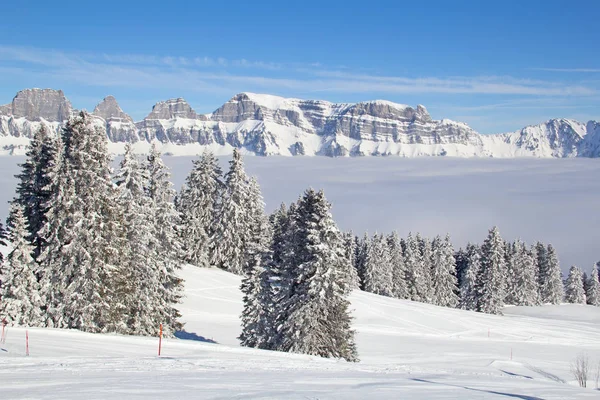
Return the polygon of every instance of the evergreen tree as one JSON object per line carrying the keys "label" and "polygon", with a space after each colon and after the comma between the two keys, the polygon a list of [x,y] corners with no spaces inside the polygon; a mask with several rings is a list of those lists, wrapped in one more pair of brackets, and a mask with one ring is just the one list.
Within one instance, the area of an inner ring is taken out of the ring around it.
{"label": "evergreen tree", "polygon": [[295,258],[297,267],[288,271],[293,277],[286,282],[291,285],[288,298],[284,307],[288,312],[288,317],[283,323],[280,330],[281,339],[278,350],[330,357],[343,358],[349,361],[356,361],[357,357],[353,331],[350,326],[351,318],[348,310],[349,304],[347,298],[351,289],[343,275],[348,273],[349,264],[344,252],[342,237],[329,212],[330,206],[323,193],[308,189],[299,202],[295,216],[295,224],[293,237],[295,241]]}
{"label": "evergreen tree", "polygon": [[578,304],[586,304],[586,300],[584,288],[584,284],[582,270],[575,266],[571,266],[568,277],[565,283],[565,301],[569,303]]}
{"label": "evergreen tree", "polygon": [[251,235],[248,242],[248,252],[244,267],[244,275],[241,286],[244,306],[241,317],[242,325],[242,332],[239,337],[242,346],[264,348],[269,348],[274,334],[274,329],[272,321],[273,303],[273,291],[271,283],[273,276],[271,271],[272,265],[272,253],[270,249],[272,237],[269,221],[264,215],[264,205],[258,184],[254,178],[250,181],[249,200],[252,208]]}
{"label": "evergreen tree", "polygon": [[427,303],[432,303],[433,297],[433,286],[432,282],[433,262],[433,251],[431,239],[421,237],[420,234],[417,234],[417,242],[419,247],[420,257],[422,264],[422,276],[424,281],[423,286],[422,298],[421,301]]}
{"label": "evergreen tree", "polygon": [[456,269],[457,284],[460,289],[462,286],[462,280],[465,275],[465,272],[468,266],[466,251],[460,247],[454,254]]}
{"label": "evergreen tree", "polygon": [[43,124],[35,133],[28,146],[25,163],[20,164],[21,172],[15,176],[18,180],[15,197],[13,202],[22,205],[28,228],[28,240],[34,244],[34,256],[36,257],[40,254],[43,243],[38,233],[46,221],[46,215],[51,194],[51,186],[52,172],[55,167],[57,152],[57,142],[47,130]]}
{"label": "evergreen tree", "polygon": [[349,270],[348,278],[350,287],[353,289],[358,289],[360,286],[360,282],[357,269],[355,268],[356,262],[356,245],[355,237],[352,231],[343,234],[344,246],[347,259],[351,267]]}
{"label": "evergreen tree", "polygon": [[126,144],[125,153],[118,172],[115,178],[119,196],[119,203],[122,208],[123,217],[123,225],[128,245],[123,249],[121,258],[123,273],[118,276],[117,291],[117,297],[121,299],[117,313],[124,315],[117,328],[118,332],[139,335],[151,335],[156,331],[154,311],[158,308],[158,287],[160,283],[158,277],[158,260],[155,253],[157,247],[155,227],[152,223],[153,213],[151,201],[145,192],[145,185],[147,181],[147,171],[143,169],[132,149],[131,144]]}
{"label": "evergreen tree", "polygon": [[11,207],[10,215],[12,223],[12,228],[10,234],[10,240],[12,249],[8,256],[1,280],[3,285],[0,289],[2,301],[0,303],[0,315],[4,316],[10,323],[27,326],[38,326],[42,324],[41,311],[42,302],[39,291],[39,286],[35,273],[37,265],[32,255],[34,250],[28,239],[29,233],[23,207],[15,202]]}
{"label": "evergreen tree", "polygon": [[384,236],[376,233],[371,239],[368,248],[364,265],[364,290],[368,292],[386,296],[393,296],[393,268],[388,244]]}
{"label": "evergreen tree", "polygon": [[404,255],[403,256],[407,273],[407,282],[411,300],[416,301],[426,302],[428,297],[429,290],[428,285],[430,272],[426,268],[419,246],[419,235],[416,239],[410,232],[405,242]]}
{"label": "evergreen tree", "polygon": [[519,256],[517,253],[516,242],[511,243],[509,242],[505,242],[505,257],[506,273],[505,278],[506,292],[506,297],[504,301],[505,304],[516,305],[519,301],[520,294],[517,289],[518,282],[517,281],[517,274],[519,274],[520,265],[518,265],[519,261]]}
{"label": "evergreen tree", "polygon": [[454,251],[448,234],[443,240],[439,236],[435,238],[432,244],[433,255],[432,283],[432,303],[436,305],[448,307],[456,307],[459,301],[457,282],[455,274],[455,266]]}
{"label": "evergreen tree", "polygon": [[189,263],[201,267],[209,267],[215,244],[210,240],[214,239],[214,226],[217,219],[218,210],[223,189],[222,172],[217,159],[213,154],[206,151],[199,160],[193,161],[193,167],[176,199],[176,206],[181,218],[181,230],[180,234],[185,260]]}
{"label": "evergreen tree", "polygon": [[[0,223],[0,247],[3,247],[7,245],[6,241],[8,238],[7,233],[3,224],[1,220]],[[1,268],[4,261],[4,249],[0,248],[0,276],[1,274]],[[0,278],[0,287],[2,282]]]}
{"label": "evergreen tree", "polygon": [[533,306],[539,304],[538,286],[536,278],[536,266],[533,256],[528,250],[525,244],[521,241],[516,241],[512,247],[510,274],[513,278],[509,281],[513,284],[509,289],[512,295],[506,297],[511,299],[511,304],[525,306]]}
{"label": "evergreen tree", "polygon": [[464,254],[465,256],[466,266],[463,270],[463,276],[461,280],[460,293],[460,303],[459,307],[466,310],[479,310],[479,278],[481,271],[481,252],[479,246],[469,243],[466,247]]}
{"label": "evergreen tree", "polygon": [[230,162],[230,168],[225,177],[225,189],[218,217],[216,221],[212,240],[214,247],[211,264],[235,274],[243,274],[243,266],[246,255],[246,240],[249,236],[250,228],[248,223],[250,210],[248,203],[248,178],[245,172],[241,155],[238,150],[234,149],[233,158]]}
{"label": "evergreen tree", "polygon": [[47,306],[48,325],[63,328],[73,328],[91,332],[116,331],[116,325],[121,319],[121,315],[115,315],[113,303],[121,300],[115,293],[115,280],[122,272],[119,267],[122,249],[126,248],[120,212],[120,207],[116,206],[117,193],[111,179],[110,158],[108,154],[106,133],[100,128],[94,126],[93,119],[89,114],[82,112],[67,122],[62,134],[62,144],[52,182],[51,194],[46,215],[47,220],[40,232],[45,244],[39,260],[43,269],[42,288]]}
{"label": "evergreen tree", "polygon": [[478,283],[478,296],[479,298],[478,311],[493,314],[501,314],[501,310],[504,304],[503,301],[505,297],[504,284],[504,277],[501,272],[505,270],[505,264],[504,243],[498,231],[497,227],[493,227],[489,232],[488,236],[481,248],[481,266],[480,279]]}
{"label": "evergreen tree", "polygon": [[600,284],[598,270],[598,266],[594,265],[590,276],[588,280],[588,287],[586,292],[586,296],[587,304],[595,306],[600,306]]}
{"label": "evergreen tree", "polygon": [[170,173],[163,161],[160,153],[153,143],[144,166],[146,179],[145,190],[150,202],[150,218],[149,222],[154,233],[155,246],[152,250],[157,263],[158,281],[154,319],[163,324],[163,334],[169,336],[184,327],[179,320],[181,316],[176,305],[180,302],[183,295],[183,280],[177,275],[181,267],[181,261],[183,253],[178,231],[181,221],[173,202],[175,195]]}
{"label": "evergreen tree", "polygon": [[360,289],[365,291],[365,283],[367,279],[366,274],[366,264],[367,256],[369,252],[370,243],[370,239],[367,233],[365,232],[362,239],[356,237],[356,246],[355,267],[357,271],[359,279]]}
{"label": "evergreen tree", "polygon": [[538,277],[540,285],[540,297],[542,303],[559,304],[563,301],[564,295],[564,290],[561,271],[556,253],[552,245],[548,245],[542,252],[538,251],[538,260],[542,253],[544,256],[539,265],[539,275]]}
{"label": "evergreen tree", "polygon": [[390,262],[392,269],[392,280],[393,284],[392,295],[397,298],[404,299],[409,299],[410,295],[406,279],[406,268],[403,257],[403,251],[399,237],[396,231],[394,231],[386,238],[390,256]]}

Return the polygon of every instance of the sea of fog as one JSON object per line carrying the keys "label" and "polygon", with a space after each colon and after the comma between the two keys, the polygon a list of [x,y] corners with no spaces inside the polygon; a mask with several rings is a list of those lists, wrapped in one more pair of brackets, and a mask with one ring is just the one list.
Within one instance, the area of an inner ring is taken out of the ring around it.
{"label": "sea of fog", "polygon": [[[588,159],[483,159],[366,157],[362,158],[288,157],[245,157],[247,173],[257,177],[264,195],[267,211],[272,211],[282,202],[291,203],[307,188],[324,189],[327,198],[332,204],[332,212],[341,229],[361,234],[397,230],[402,237],[413,231],[428,236],[450,233],[455,246],[463,246],[469,241],[482,242],[491,226],[497,225],[504,238],[510,240],[520,238],[531,244],[538,240],[555,245],[559,254],[563,271],[574,263],[588,272],[594,263],[600,259],[600,160]],[[13,176],[19,171],[18,163],[23,162],[24,157],[0,157],[0,181],[3,189],[0,193],[0,216],[7,216],[8,202],[13,197],[16,180]],[[166,157],[165,162],[172,169],[174,186],[179,189],[192,166],[193,157]],[[228,157],[221,157],[223,168],[227,168]]]}

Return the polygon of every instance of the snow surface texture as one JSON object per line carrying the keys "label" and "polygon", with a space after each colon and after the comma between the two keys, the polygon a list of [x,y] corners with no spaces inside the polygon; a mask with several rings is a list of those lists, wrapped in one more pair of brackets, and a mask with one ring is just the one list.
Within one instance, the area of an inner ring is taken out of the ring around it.
{"label": "snow surface texture", "polygon": [[581,351],[588,355],[595,371],[595,362],[600,361],[600,308],[572,305],[531,308],[514,307],[506,309],[506,317],[494,316],[383,297],[358,291],[351,295],[361,363],[353,363],[308,356],[264,351],[238,347],[239,317],[242,307],[239,277],[220,270],[185,266],[181,274],[186,280],[186,297],[181,308],[186,326],[179,339],[163,340],[162,357],[157,357],[158,339],[88,334],[75,331],[44,329],[29,329],[30,357],[25,357],[25,329],[8,327],[6,344],[0,345],[0,378],[3,398],[55,398],[65,399],[146,398],[179,399],[184,398],[243,399],[396,399],[400,398],[421,399],[589,399],[598,397],[593,376],[587,389],[578,388],[569,370],[571,362]]}
{"label": "snow surface texture", "polygon": [[[157,141],[163,152],[175,155],[197,155],[207,147],[219,154],[230,154],[233,148],[242,148],[248,153],[260,155],[378,156],[387,155],[406,157],[431,156],[512,158],[517,157],[561,158],[568,157],[600,157],[600,123],[591,120],[586,124],[570,119],[554,119],[510,133],[495,135],[480,135],[466,124],[447,119],[433,120],[423,105],[412,107],[383,100],[368,101],[352,104],[285,98],[266,94],[239,93],[211,114],[197,114],[185,100],[181,98],[158,102],[144,120],[134,123],[130,116],[123,112],[114,97],[108,96],[97,105],[92,114],[99,128],[105,130],[111,143],[109,147],[114,154],[123,154],[126,142],[135,143],[138,150],[147,149],[150,141]],[[47,89],[28,89],[18,92],[11,103],[0,107],[0,154],[24,154],[26,142],[42,124],[57,133],[60,124],[76,112],[62,91]]]}
{"label": "snow surface texture", "polygon": [[[271,212],[283,202],[291,203],[307,188],[324,189],[328,200],[333,204],[332,213],[340,228],[361,235],[368,230],[371,235],[377,231],[387,233],[396,229],[403,238],[411,231],[432,238],[438,234],[450,233],[454,247],[463,246],[469,241],[482,243],[492,225],[497,225],[503,238],[510,241],[520,238],[529,244],[539,241],[553,244],[559,254],[562,270],[566,273],[573,263],[589,273],[592,265],[600,259],[599,241],[600,214],[596,211],[600,200],[600,165],[596,160],[582,159],[549,160],[529,159],[504,160],[492,159],[458,159],[436,158],[409,159],[391,158],[357,158],[335,159],[325,158],[245,157],[246,168],[249,174],[257,177],[265,199],[267,211]],[[14,195],[16,180],[13,176],[20,171],[17,164],[23,162],[24,157],[0,157],[0,219],[8,215],[8,202]],[[164,161],[172,170],[175,187],[178,191],[192,167],[193,157],[165,157]],[[220,158],[223,168],[227,169],[230,156]]]}

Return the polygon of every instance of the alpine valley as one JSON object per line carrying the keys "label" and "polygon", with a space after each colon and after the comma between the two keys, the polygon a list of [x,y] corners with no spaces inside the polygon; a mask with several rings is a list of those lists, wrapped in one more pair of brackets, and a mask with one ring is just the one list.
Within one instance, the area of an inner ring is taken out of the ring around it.
{"label": "alpine valley", "polygon": [[[160,141],[162,152],[173,155],[195,155],[208,148],[218,154],[229,154],[235,148],[242,148],[246,153],[258,155],[357,156],[398,156],[407,157],[432,156],[509,158],[514,157],[564,158],[575,157],[600,157],[600,122],[592,121],[584,123],[568,119],[554,119],[513,132],[493,135],[481,135],[466,124],[445,119],[433,120],[424,106],[413,107],[381,100],[351,104],[284,98],[265,94],[239,93],[211,114],[197,114],[182,97],[158,102],[142,121],[136,122],[122,110],[114,97],[108,96],[99,103],[92,112],[99,129],[105,130],[109,140],[111,153],[121,154],[127,142],[135,143],[136,147],[146,148],[153,141]],[[0,154],[23,154],[29,139],[42,124],[56,133],[70,116],[77,112],[61,90],[45,89],[27,89],[17,93],[11,103],[0,107]]]}

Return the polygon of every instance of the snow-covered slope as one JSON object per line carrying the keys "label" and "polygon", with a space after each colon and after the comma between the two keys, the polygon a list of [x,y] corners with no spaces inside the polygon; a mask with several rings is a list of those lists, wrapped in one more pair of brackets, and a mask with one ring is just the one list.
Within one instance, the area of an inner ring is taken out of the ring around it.
{"label": "snow-covered slope", "polygon": [[0,373],[3,398],[151,398],[174,399],[186,398],[353,399],[375,398],[380,399],[494,399],[507,398],[530,399],[584,399],[597,397],[592,378],[588,389],[577,388],[569,371],[570,362],[581,352],[585,352],[595,364],[600,358],[599,333],[600,309],[586,306],[562,306],[547,308],[509,308],[503,317],[443,308],[356,292],[351,297],[361,363],[352,363],[307,356],[240,348],[236,339],[240,329],[238,316],[241,310],[240,278],[222,271],[188,266],[181,272],[186,281],[186,297],[181,308],[186,326],[179,339],[164,339],[162,357],[156,357],[158,339],[86,334],[73,331],[42,329],[29,329],[30,357],[25,356],[25,331],[21,328],[8,328],[6,344],[0,344]]}
{"label": "snow-covered slope", "polygon": [[[180,98],[158,102],[146,118],[136,123],[121,109],[113,96],[107,96],[92,112],[98,119],[98,126],[106,130],[113,152],[122,154],[125,142],[133,142],[143,149],[151,141],[157,141],[173,155],[194,155],[209,147],[219,153],[229,153],[235,146],[256,155],[287,155],[364,156],[393,155],[407,157],[428,156],[481,157],[600,157],[600,136],[597,122],[591,121],[586,125],[573,120],[556,119],[512,133],[497,135],[481,135],[465,124],[445,119],[433,120],[424,106],[413,107],[382,100],[377,100],[351,104],[287,98],[264,94],[240,93],[209,115],[197,114],[184,99]],[[42,123],[55,131],[74,111],[62,91],[48,89],[28,89],[18,93],[11,103],[0,107],[0,148],[3,154],[23,153],[22,144],[12,138],[29,138]]]}

